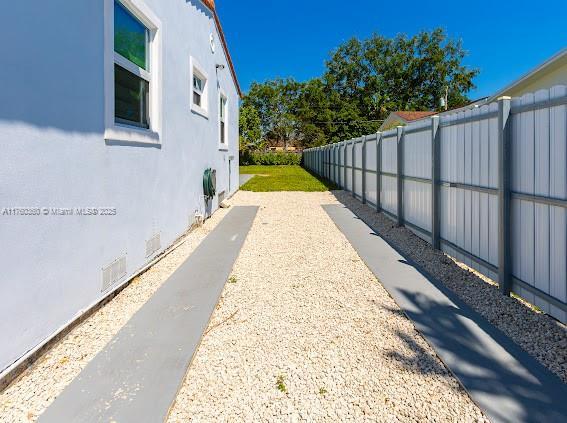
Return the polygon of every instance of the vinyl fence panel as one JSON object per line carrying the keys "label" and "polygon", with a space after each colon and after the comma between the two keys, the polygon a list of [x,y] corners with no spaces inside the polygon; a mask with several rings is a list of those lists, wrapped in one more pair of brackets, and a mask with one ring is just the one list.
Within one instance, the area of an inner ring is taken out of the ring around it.
{"label": "vinyl fence panel", "polygon": [[432,142],[431,125],[429,119],[414,124],[408,125],[405,129],[403,143],[403,184],[404,220],[414,226],[417,235],[431,242],[431,219],[432,206],[431,201],[432,195],[431,190],[432,186],[431,181]]}
{"label": "vinyl fence panel", "polygon": [[354,193],[357,198],[362,199],[362,152],[363,140],[356,140],[354,147],[354,189],[355,187]]}
{"label": "vinyl fence panel", "polygon": [[377,199],[377,181],[376,179],[377,163],[376,159],[377,137],[374,133],[374,135],[368,136],[366,140],[365,150],[365,161],[364,165],[365,171],[364,176],[365,196],[366,202],[375,207]]}
{"label": "vinyl fence panel", "polygon": [[[396,129],[337,144],[325,149],[309,149],[304,152],[304,162],[307,167],[349,191],[355,190],[356,196],[395,220],[399,209],[402,217],[397,222],[405,225],[427,241],[432,242],[433,222],[437,222],[440,249],[497,282],[500,273],[517,294],[563,322],[567,322],[567,88],[562,85],[510,100],[506,100],[415,122],[401,129]],[[509,157],[500,156],[500,145],[509,145]],[[438,198],[438,215],[434,215],[434,198]],[[432,175],[433,163],[437,163],[435,184]],[[436,131],[435,145],[433,127]]]}
{"label": "vinyl fence panel", "polygon": [[353,180],[352,176],[353,156],[353,142],[351,141],[345,145],[345,161],[346,165],[345,174],[345,187],[347,191],[352,191],[353,186],[352,182]]}
{"label": "vinyl fence panel", "polygon": [[382,209],[394,216],[397,216],[397,182],[396,178],[397,172],[397,130],[392,130],[384,133],[382,137],[381,148],[381,167],[382,171],[381,180],[381,188],[382,186],[381,199]]}

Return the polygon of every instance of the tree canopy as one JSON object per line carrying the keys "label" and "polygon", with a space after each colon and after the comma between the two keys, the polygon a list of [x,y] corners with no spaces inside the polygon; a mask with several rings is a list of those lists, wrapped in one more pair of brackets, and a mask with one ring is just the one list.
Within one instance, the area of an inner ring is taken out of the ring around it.
{"label": "tree canopy", "polygon": [[469,68],[462,63],[466,53],[460,40],[450,39],[442,29],[421,32],[411,37],[404,35],[389,38],[376,34],[365,40],[350,39],[331,53],[324,74],[307,82],[298,82],[292,79],[277,79],[261,83],[254,83],[243,101],[243,108],[252,107],[257,111],[261,124],[261,137],[268,143],[278,143],[286,146],[291,143],[304,147],[316,146],[352,138],[376,131],[391,111],[402,110],[440,110],[441,99],[447,96],[448,107],[459,107],[468,103],[467,93],[474,87],[473,80],[479,70]]}
{"label": "tree canopy", "polygon": [[247,104],[240,108],[240,135],[239,140],[240,150],[257,150],[263,148],[264,144],[261,127],[261,121],[258,112],[254,106],[250,104]]}

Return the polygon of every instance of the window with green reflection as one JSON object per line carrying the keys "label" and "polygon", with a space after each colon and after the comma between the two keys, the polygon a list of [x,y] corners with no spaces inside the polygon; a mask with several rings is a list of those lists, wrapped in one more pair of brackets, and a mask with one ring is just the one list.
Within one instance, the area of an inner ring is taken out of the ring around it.
{"label": "window with green reflection", "polygon": [[133,74],[120,66],[115,65],[115,122],[122,124],[131,125],[147,129],[149,129],[149,83],[143,79]]}
{"label": "window with green reflection", "polygon": [[114,50],[122,56],[143,69],[148,70],[148,50],[149,32],[147,28],[125,8],[119,1],[114,1]]}

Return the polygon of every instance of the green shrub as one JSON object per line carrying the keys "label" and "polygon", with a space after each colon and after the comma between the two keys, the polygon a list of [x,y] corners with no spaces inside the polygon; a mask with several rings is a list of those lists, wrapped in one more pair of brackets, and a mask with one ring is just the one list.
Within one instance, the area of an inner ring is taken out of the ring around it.
{"label": "green shrub", "polygon": [[287,152],[241,152],[240,157],[240,165],[244,166],[255,165],[300,165],[302,155],[297,153]]}

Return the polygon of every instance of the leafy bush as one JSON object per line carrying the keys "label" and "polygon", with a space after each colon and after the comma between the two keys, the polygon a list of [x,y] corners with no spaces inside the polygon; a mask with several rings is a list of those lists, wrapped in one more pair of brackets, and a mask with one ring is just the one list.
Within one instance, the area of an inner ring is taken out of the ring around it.
{"label": "leafy bush", "polygon": [[240,165],[244,166],[255,165],[300,165],[302,156],[301,154],[288,152],[254,152],[242,151],[240,154]]}

